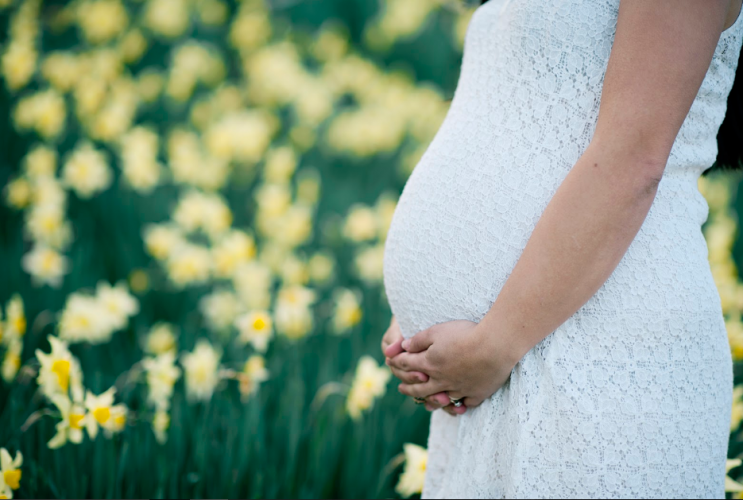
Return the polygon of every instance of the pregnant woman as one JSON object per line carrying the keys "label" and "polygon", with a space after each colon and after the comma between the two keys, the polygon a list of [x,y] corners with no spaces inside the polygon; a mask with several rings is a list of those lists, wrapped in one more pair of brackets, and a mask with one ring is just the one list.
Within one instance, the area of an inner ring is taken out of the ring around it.
{"label": "pregnant woman", "polygon": [[400,391],[433,409],[425,497],[666,497],[722,497],[732,400],[732,363],[720,301],[712,276],[702,227],[709,209],[696,184],[701,174],[714,163],[718,150],[717,135],[724,118],[743,43],[742,0],[491,0],[477,9],[467,32],[461,76],[448,116],[409,180],[394,217],[385,255],[385,285],[395,317],[383,343],[390,367],[401,382]]}

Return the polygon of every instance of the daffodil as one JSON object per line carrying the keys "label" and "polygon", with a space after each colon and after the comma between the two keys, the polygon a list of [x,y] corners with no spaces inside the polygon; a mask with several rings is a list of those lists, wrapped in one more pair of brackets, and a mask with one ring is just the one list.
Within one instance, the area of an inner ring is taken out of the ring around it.
{"label": "daffodil", "polygon": [[152,326],[147,336],[144,349],[148,353],[158,356],[170,352],[175,353],[177,348],[176,342],[177,336],[176,328],[172,324],[160,322]]}
{"label": "daffodil", "polygon": [[357,253],[355,260],[356,271],[359,277],[368,285],[373,285],[381,283],[383,278],[384,244],[377,244],[379,245],[370,246],[360,249]]}
{"label": "daffodil", "polygon": [[345,289],[339,289],[334,293],[335,311],[332,320],[333,331],[337,334],[342,334],[347,332],[361,321],[363,315],[360,302],[360,293]]}
{"label": "daffodil", "polygon": [[371,240],[377,237],[378,227],[376,214],[371,208],[361,205],[357,205],[352,207],[346,219],[343,231],[345,237],[354,242],[362,242]]}
{"label": "daffodil", "polygon": [[241,299],[248,309],[257,310],[265,310],[270,306],[271,298],[271,289],[274,280],[271,270],[265,265],[256,261],[252,261],[238,267],[232,278],[232,282],[235,289]]}
{"label": "daffodil", "polygon": [[23,343],[19,338],[12,338],[7,344],[7,347],[1,368],[2,378],[8,383],[12,382],[15,378],[21,365],[21,358]]}
{"label": "daffodil", "polygon": [[102,344],[110,341],[115,327],[111,313],[98,299],[98,297],[79,293],[72,293],[68,298],[58,323],[59,335],[61,339],[71,343],[87,342],[93,344]]}
{"label": "daffodil", "polygon": [[67,395],[70,390],[74,392],[82,392],[82,374],[78,360],[70,353],[67,343],[57,337],[49,335],[48,340],[51,346],[51,352],[47,354],[37,349],[36,356],[41,366],[37,380],[43,394],[50,398],[56,395]]}
{"label": "daffodil", "polygon": [[259,385],[269,379],[269,373],[265,366],[265,360],[262,356],[254,355],[249,358],[245,364],[243,370],[238,374],[239,386],[243,399],[247,398],[258,390]]}
{"label": "daffodil", "polygon": [[12,458],[8,450],[4,448],[0,448],[0,465],[2,472],[2,478],[5,485],[12,490],[16,490],[20,488],[20,483],[22,475],[21,467],[23,463],[23,458],[20,451],[16,452],[15,458]]}
{"label": "daffodil", "polygon": [[241,316],[234,322],[239,332],[239,338],[242,343],[250,343],[259,353],[265,353],[268,347],[269,342],[273,336],[273,322],[269,314],[265,311],[254,311]]}
{"label": "daffodil", "polygon": [[123,328],[127,325],[129,318],[135,315],[139,312],[139,304],[136,298],[131,295],[125,283],[120,281],[115,287],[104,281],[98,283],[96,291],[96,298],[102,308],[108,315],[109,321],[113,330],[119,330]]}
{"label": "daffodil", "polygon": [[203,297],[199,304],[199,308],[202,314],[205,318],[210,329],[217,332],[224,332],[234,323],[235,319],[243,310],[243,306],[236,295],[232,291],[221,289]]}
{"label": "daffodil", "polygon": [[144,236],[145,246],[149,254],[159,260],[164,260],[171,256],[175,249],[179,248],[184,242],[184,236],[181,230],[177,227],[173,225],[159,224],[152,224],[145,227]]}
{"label": "daffodil", "polygon": [[25,314],[23,298],[18,294],[14,294],[6,306],[6,325],[5,338],[15,338],[20,339],[25,335],[27,327],[27,320]]}
{"label": "daffodil", "polygon": [[113,425],[113,417],[112,410],[116,389],[113,387],[103,393],[97,396],[88,390],[85,397],[85,407],[88,412],[85,419],[85,427],[91,439],[95,439],[98,433],[99,427],[108,428]]}
{"label": "daffodil", "polygon": [[28,206],[31,200],[32,194],[32,188],[27,179],[20,177],[22,178],[17,178],[8,183],[5,190],[6,192],[6,201],[9,206],[18,210],[22,210]]}
{"label": "daffodil", "polygon": [[207,341],[201,338],[198,342],[193,352],[182,355],[181,362],[185,372],[186,388],[187,396],[190,401],[208,401],[212,396],[219,381],[219,376],[218,372],[221,356],[221,354]]}
{"label": "daffodil", "polygon": [[107,189],[113,180],[111,169],[104,154],[89,144],[84,144],[75,149],[63,167],[62,176],[65,184],[75,191],[78,196],[85,199],[89,198]]}
{"label": "daffodil", "polygon": [[211,255],[209,249],[201,245],[189,243],[184,243],[177,246],[170,255],[166,263],[166,269],[169,277],[173,284],[179,287],[206,283],[210,278],[212,270],[212,264]]}
{"label": "daffodil", "polygon": [[281,289],[278,293],[274,316],[277,332],[291,339],[298,339],[306,336],[312,329],[314,325],[314,317],[311,307],[316,298],[315,292],[307,288],[299,286],[291,286]]}
{"label": "daffodil", "polygon": [[350,416],[355,420],[360,418],[362,412],[369,409],[373,406],[375,399],[384,395],[386,391],[386,387],[391,377],[391,371],[385,366],[380,367],[374,359],[368,356],[363,356],[359,362],[353,383],[348,396],[346,408]]}
{"label": "daffodil", "polygon": [[153,431],[157,440],[160,444],[164,444],[167,440],[167,432],[170,426],[170,417],[166,410],[158,410],[155,414],[153,419],[152,424]]}
{"label": "daffodil", "polygon": [[33,283],[37,286],[48,285],[54,288],[61,286],[64,276],[68,273],[70,268],[69,259],[52,248],[42,245],[35,245],[32,250],[23,256],[22,261],[22,266],[24,270],[31,275]]}
{"label": "daffodil", "polygon": [[148,401],[157,408],[166,410],[169,406],[175,384],[181,375],[181,370],[175,364],[176,357],[174,351],[170,351],[153,358],[148,357],[143,360],[143,366],[146,373],[146,378],[149,391],[148,394]]}
{"label": "daffodil", "polygon": [[311,257],[308,263],[310,278],[314,283],[323,284],[329,281],[333,276],[335,268],[335,261],[331,254],[323,252],[318,252]]}
{"label": "daffodil", "polygon": [[244,232],[237,230],[232,230],[221,237],[213,247],[212,252],[214,263],[214,271],[216,276],[222,278],[231,278],[240,266],[247,263],[255,256],[256,252],[255,243],[253,237]]}
{"label": "daffodil", "polygon": [[397,493],[404,498],[408,498],[416,494],[421,494],[424,486],[428,458],[428,454],[427,450],[419,446],[411,444],[404,445],[405,467],[403,472],[396,487]]}
{"label": "daffodil", "polygon": [[128,420],[129,409],[123,404],[118,404],[111,407],[110,412],[110,417],[107,423],[104,427],[104,431],[109,435],[121,433],[124,429]]}
{"label": "daffodil", "polygon": [[56,424],[56,434],[48,443],[49,449],[56,449],[62,447],[68,442],[75,444],[80,444],[83,439],[83,430],[86,418],[86,412],[82,402],[82,389],[74,391],[72,399],[66,394],[55,394],[52,398],[52,402],[60,412],[62,420]]}

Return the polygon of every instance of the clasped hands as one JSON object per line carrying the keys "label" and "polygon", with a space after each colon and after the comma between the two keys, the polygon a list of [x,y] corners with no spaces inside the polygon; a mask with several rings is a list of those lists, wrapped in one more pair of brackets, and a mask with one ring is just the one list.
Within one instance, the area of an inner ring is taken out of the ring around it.
{"label": "clasped hands", "polygon": [[[510,376],[512,369],[521,358],[513,354],[504,337],[484,330],[479,324],[468,321],[455,321],[439,324],[417,334],[409,340],[404,340],[397,322],[394,316],[382,342],[382,349],[392,373],[402,382],[398,388],[401,393],[411,397],[425,399],[427,411],[441,409],[454,416],[463,414],[469,409],[477,407],[504,385]],[[464,399],[464,406],[456,409],[449,399]]]}

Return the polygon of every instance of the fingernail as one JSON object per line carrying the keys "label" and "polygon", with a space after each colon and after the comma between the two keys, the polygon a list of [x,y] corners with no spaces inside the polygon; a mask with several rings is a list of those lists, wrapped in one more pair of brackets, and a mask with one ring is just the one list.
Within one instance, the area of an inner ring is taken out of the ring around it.
{"label": "fingernail", "polygon": [[407,350],[410,345],[411,341],[408,339],[404,341],[403,340],[402,347],[403,349]]}
{"label": "fingernail", "polygon": [[425,407],[427,411],[432,412],[434,411],[434,409],[431,405],[427,404],[426,403]]}
{"label": "fingernail", "polygon": [[390,362],[390,358],[386,358],[385,363],[385,364],[389,366]]}

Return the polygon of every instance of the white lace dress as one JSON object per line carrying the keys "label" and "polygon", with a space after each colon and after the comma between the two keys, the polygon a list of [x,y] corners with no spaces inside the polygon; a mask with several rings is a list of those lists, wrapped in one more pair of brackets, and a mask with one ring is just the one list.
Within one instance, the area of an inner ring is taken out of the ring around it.
{"label": "white lace dress", "polygon": [[[722,35],[708,74],[675,143],[655,201],[642,228],[615,272],[583,308],[535,347],[515,367],[507,384],[481,406],[457,419],[436,411],[432,418],[425,497],[583,497],[722,497],[732,400],[732,362],[718,293],[713,281],[701,227],[708,215],[708,205],[696,187],[700,174],[714,163],[717,151],[716,134],[724,116],[743,38],[743,16]],[[597,118],[604,76],[615,32],[619,0],[492,0],[476,10],[467,34],[461,76],[448,117],[406,185],[392,224],[385,255],[385,284],[390,303],[406,338],[434,324],[459,319],[479,321],[490,308],[520,256],[542,212],[591,139]]]}

